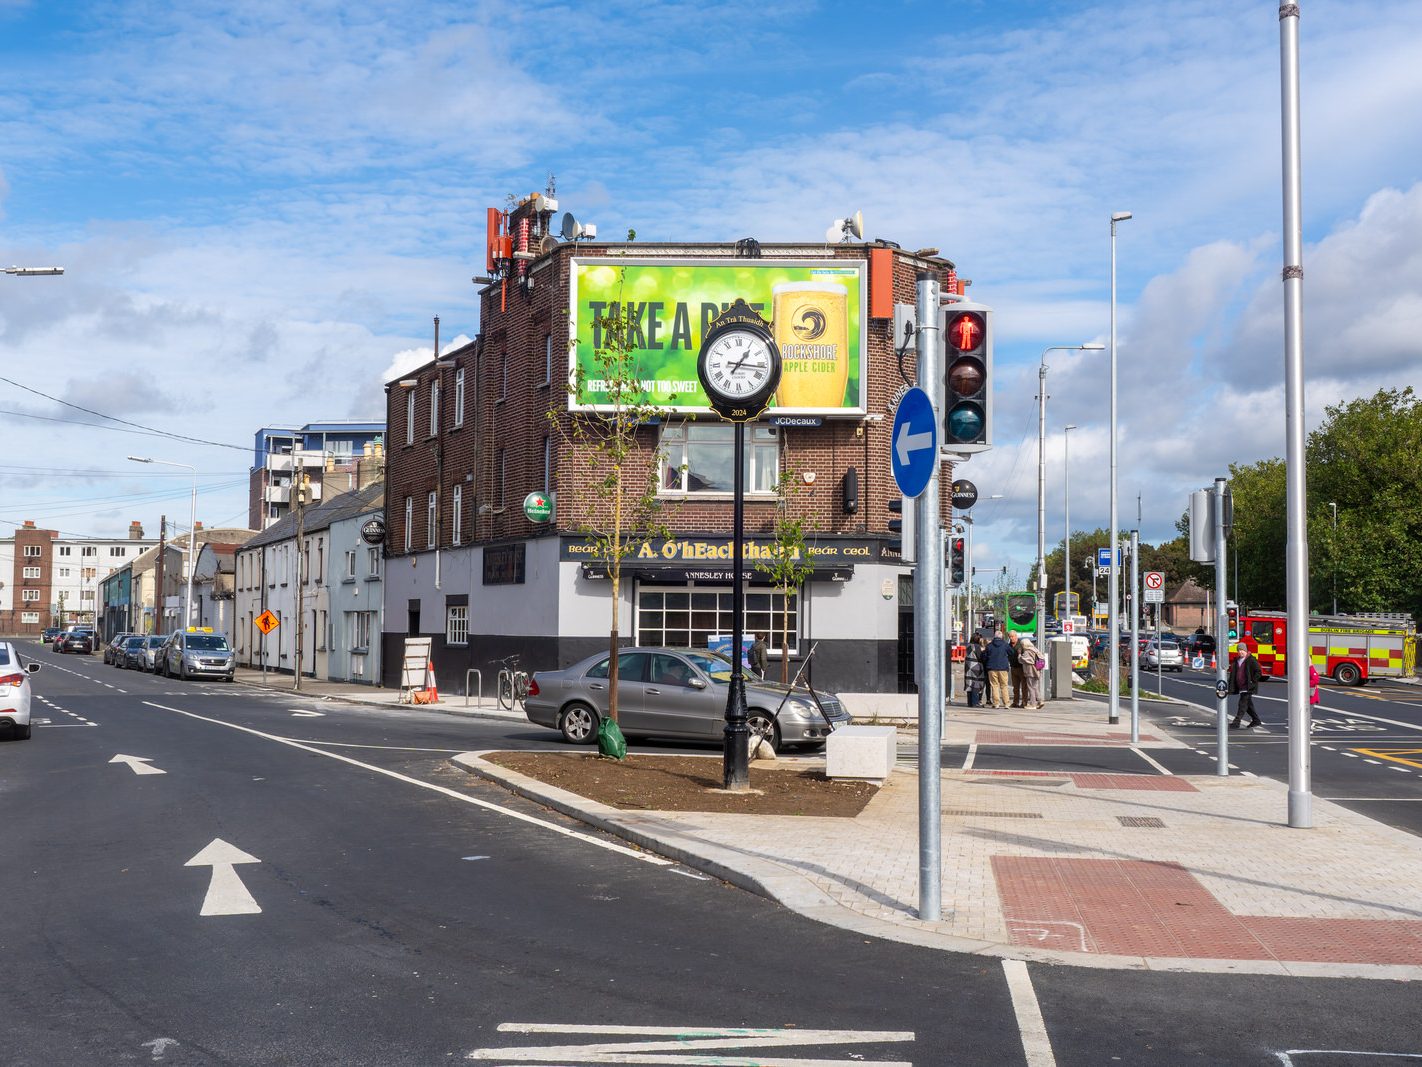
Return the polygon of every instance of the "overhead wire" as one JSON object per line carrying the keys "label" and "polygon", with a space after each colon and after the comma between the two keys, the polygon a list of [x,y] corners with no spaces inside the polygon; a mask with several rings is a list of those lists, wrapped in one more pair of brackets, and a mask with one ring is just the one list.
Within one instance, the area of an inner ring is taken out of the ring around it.
{"label": "overhead wire", "polygon": [[[124,426],[133,427],[132,430],[122,431],[115,427],[89,423],[78,423],[102,429],[158,436],[190,443],[248,451],[248,447],[183,435],[123,419],[53,396],[4,376],[0,374],[0,381],[63,406]],[[58,422],[65,421],[57,418],[32,415],[27,413],[10,411],[3,413]]]}

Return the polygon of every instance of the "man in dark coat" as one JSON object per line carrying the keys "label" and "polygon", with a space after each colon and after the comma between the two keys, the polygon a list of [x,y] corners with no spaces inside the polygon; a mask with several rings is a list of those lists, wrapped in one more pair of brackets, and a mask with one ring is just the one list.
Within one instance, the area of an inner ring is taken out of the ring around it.
{"label": "man in dark coat", "polygon": [[1253,728],[1261,725],[1261,721],[1254,708],[1253,696],[1257,691],[1261,675],[1261,669],[1258,661],[1247,646],[1240,642],[1237,660],[1230,669],[1230,692],[1238,694],[1235,717],[1231,724],[1231,728],[1240,728],[1241,720],[1246,711],[1251,718],[1245,728]]}
{"label": "man in dark coat", "polygon": [[987,647],[985,658],[990,684],[990,707],[1005,709],[1009,707],[1009,694],[1011,661],[1010,656],[1010,647],[999,628]]}
{"label": "man in dark coat", "polygon": [[1023,666],[1020,659],[1020,636],[1014,631],[1007,635],[1009,646],[1009,664],[1011,683],[1011,706],[1015,708],[1021,708],[1025,706],[1025,678]]}

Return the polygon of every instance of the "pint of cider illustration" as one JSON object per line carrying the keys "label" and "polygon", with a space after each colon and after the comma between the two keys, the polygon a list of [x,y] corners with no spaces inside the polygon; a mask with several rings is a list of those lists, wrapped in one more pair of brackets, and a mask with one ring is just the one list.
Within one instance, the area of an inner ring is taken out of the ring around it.
{"label": "pint of cider illustration", "polygon": [[776,393],[776,408],[832,408],[843,406],[849,374],[848,320],[848,293],[844,284],[827,281],[782,282],[773,286],[773,334],[782,356],[782,374]]}

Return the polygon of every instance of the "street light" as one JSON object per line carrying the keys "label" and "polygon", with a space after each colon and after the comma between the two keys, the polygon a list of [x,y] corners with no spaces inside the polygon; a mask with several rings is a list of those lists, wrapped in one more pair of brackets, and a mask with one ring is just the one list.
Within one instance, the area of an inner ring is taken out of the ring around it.
{"label": "street light", "polygon": [[1116,241],[1118,223],[1132,218],[1131,212],[1119,211],[1110,215],[1111,260],[1110,273],[1110,376],[1109,394],[1110,422],[1109,560],[1108,577],[1109,619],[1109,703],[1108,724],[1118,724],[1120,719],[1119,698],[1120,677],[1119,616],[1119,542],[1117,488],[1117,357],[1116,302],[1117,278]]}
{"label": "street light", "polygon": [[1045,656],[1045,594],[1046,578],[1045,555],[1045,421],[1047,354],[1054,351],[1101,351],[1105,346],[1100,343],[1087,343],[1078,345],[1062,345],[1049,347],[1042,352],[1039,368],[1039,440],[1037,542],[1037,643],[1039,651]]}
{"label": "street light", "polygon": [[[1337,503],[1331,500],[1328,504],[1332,512],[1333,543],[1331,547],[1333,559],[1332,574],[1332,614],[1336,616],[1338,612],[1338,607],[1336,587],[1337,569]],[[1236,598],[1238,598],[1237,580],[1236,582]]]}
{"label": "street light", "polygon": [[[197,483],[195,466],[183,463],[147,457],[127,456],[129,460],[137,463],[169,465],[188,469],[193,472],[189,533],[189,540],[187,548],[187,569],[186,626],[193,627],[193,577],[196,559],[195,551],[196,533],[196,495]],[[158,590],[158,596],[162,597],[162,590]]]}
{"label": "street light", "polygon": [[13,265],[6,268],[0,268],[0,272],[8,275],[25,276],[50,276],[61,275],[65,272],[63,267],[22,267]]}
{"label": "street light", "polygon": [[1068,615],[1072,614],[1070,597],[1071,591],[1070,565],[1071,561],[1070,544],[1071,529],[1069,511],[1069,432],[1077,428],[1077,424],[1068,424],[1063,427],[1064,449],[1064,464],[1063,471],[1065,539],[1064,544],[1064,589],[1065,610]]}

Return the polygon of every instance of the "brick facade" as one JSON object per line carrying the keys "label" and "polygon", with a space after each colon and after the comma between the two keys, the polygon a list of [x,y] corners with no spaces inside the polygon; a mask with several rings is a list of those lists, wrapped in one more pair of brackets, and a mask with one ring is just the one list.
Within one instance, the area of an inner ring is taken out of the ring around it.
{"label": "brick facade", "polygon": [[[6,609],[0,612],[0,632],[8,636],[34,637],[55,623],[53,609],[53,585],[54,543],[59,536],[57,531],[37,528],[33,522],[27,521],[17,529],[12,542],[7,538],[6,547],[13,549],[10,585],[11,596],[6,599]],[[26,567],[39,569],[38,577],[24,577]],[[34,613],[39,617],[37,622],[24,622],[26,613]],[[26,590],[32,595],[37,589],[38,599],[25,601]],[[26,549],[36,554],[26,555]]]}

